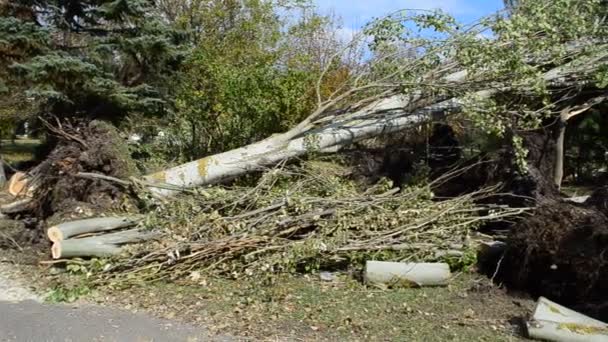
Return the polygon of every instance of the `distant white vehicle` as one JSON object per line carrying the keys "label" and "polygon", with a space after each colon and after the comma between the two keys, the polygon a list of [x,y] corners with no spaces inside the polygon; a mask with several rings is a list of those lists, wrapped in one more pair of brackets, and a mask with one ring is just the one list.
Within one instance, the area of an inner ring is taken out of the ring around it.
{"label": "distant white vehicle", "polygon": [[[129,135],[128,139],[129,143],[140,143],[143,139],[143,135],[138,133],[134,133],[130,135]],[[156,136],[155,138],[158,139],[162,139],[166,137],[166,133],[163,131],[159,131]]]}

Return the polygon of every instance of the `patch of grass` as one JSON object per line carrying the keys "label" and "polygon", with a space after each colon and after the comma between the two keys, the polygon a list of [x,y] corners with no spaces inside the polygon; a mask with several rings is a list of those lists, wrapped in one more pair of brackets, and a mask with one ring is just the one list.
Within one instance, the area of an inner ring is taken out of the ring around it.
{"label": "patch of grass", "polygon": [[85,285],[81,285],[70,287],[62,286],[58,286],[51,289],[51,290],[45,298],[45,301],[49,303],[70,303],[74,302],[82,297],[86,296],[91,294],[91,288]]}
{"label": "patch of grass", "polygon": [[571,197],[584,196],[590,195],[595,189],[596,188],[592,186],[578,185],[566,185],[562,186],[561,191],[565,194]]}
{"label": "patch of grass", "polygon": [[16,139],[14,142],[10,140],[2,140],[0,143],[0,154],[5,161],[9,163],[14,163],[18,162],[29,161],[33,159],[35,150],[41,143],[41,141],[36,139]]}
{"label": "patch of grass", "polygon": [[201,323],[217,333],[251,337],[257,340],[282,340],[331,341],[339,340],[358,341],[516,341],[520,339],[510,320],[526,315],[533,307],[532,300],[522,300],[516,303],[501,290],[489,285],[489,280],[466,273],[455,278],[448,287],[426,288],[400,288],[388,290],[367,287],[345,275],[332,282],[323,282],[314,277],[278,276],[265,282],[230,281],[223,279],[198,279],[198,273],[195,282],[147,284],[114,294],[110,291],[100,289],[99,301],[107,304],[108,299],[131,308],[140,308],[166,318],[179,318],[186,321]]}

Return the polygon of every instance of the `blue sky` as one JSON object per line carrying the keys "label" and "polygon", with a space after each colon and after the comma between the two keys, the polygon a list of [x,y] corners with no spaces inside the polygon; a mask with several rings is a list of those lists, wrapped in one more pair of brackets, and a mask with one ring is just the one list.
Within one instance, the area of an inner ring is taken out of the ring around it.
{"label": "blue sky", "polygon": [[453,15],[460,21],[464,23],[469,23],[479,18],[497,11],[503,8],[503,0],[314,0],[323,13],[332,12],[342,18],[345,30],[356,30],[372,18],[381,16],[400,9],[431,9],[440,8]]}

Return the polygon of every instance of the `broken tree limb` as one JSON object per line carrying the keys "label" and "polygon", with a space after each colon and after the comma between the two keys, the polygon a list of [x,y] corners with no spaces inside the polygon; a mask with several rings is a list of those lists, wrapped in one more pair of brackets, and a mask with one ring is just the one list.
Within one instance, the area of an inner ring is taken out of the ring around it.
{"label": "broken tree limb", "polygon": [[365,269],[365,278],[368,283],[376,283],[387,284],[404,282],[413,283],[419,286],[439,286],[446,285],[451,275],[449,265],[444,263],[407,263],[389,262],[367,261]]}
{"label": "broken tree limb", "polygon": [[578,196],[576,197],[566,198],[565,201],[570,202],[577,203],[581,204],[587,201],[590,197],[591,196]]}
{"label": "broken tree limb", "polygon": [[120,217],[107,217],[87,219],[62,223],[48,228],[47,235],[50,241],[55,242],[67,239],[71,237],[83,234],[90,233],[113,230],[130,226],[137,224],[141,219],[141,217],[135,216],[124,216]]}
{"label": "broken tree limb", "polygon": [[71,239],[69,240],[59,241],[54,243],[51,248],[52,258],[55,259],[81,257],[105,257],[114,256],[120,254],[122,249],[118,246],[110,244],[102,244],[92,241],[82,241],[86,239]]}
{"label": "broken tree limb", "polygon": [[[376,101],[360,110],[340,115],[339,121],[317,129],[310,129],[298,135],[290,131],[282,135],[274,136],[253,144],[204,158],[146,176],[145,180],[152,183],[169,184],[175,186],[180,190],[199,186],[215,184],[254,172],[282,161],[304,155],[310,151],[323,151],[336,147],[349,145],[354,142],[401,131],[429,121],[434,115],[457,110],[462,106],[462,99],[455,98],[439,101],[433,104],[416,108],[412,105],[422,95],[411,94],[407,95],[396,95]],[[561,66],[548,71],[543,78],[549,82],[559,80],[571,71],[568,66]],[[481,90],[474,93],[477,98],[488,98],[502,90],[498,87],[491,89]],[[180,191],[151,187],[152,192],[161,197],[173,195]],[[454,73],[453,79],[455,84],[466,78],[466,72]]]}
{"label": "broken tree limb", "polygon": [[543,297],[540,297],[536,308],[532,318],[527,324],[528,335],[532,338],[557,342],[604,342],[608,341],[608,326],[607,324],[584,315],[553,302]]}
{"label": "broken tree limb", "polygon": [[29,210],[31,207],[32,202],[33,204],[33,199],[28,197],[0,206],[0,212],[4,214],[11,214],[18,213],[20,212]]}

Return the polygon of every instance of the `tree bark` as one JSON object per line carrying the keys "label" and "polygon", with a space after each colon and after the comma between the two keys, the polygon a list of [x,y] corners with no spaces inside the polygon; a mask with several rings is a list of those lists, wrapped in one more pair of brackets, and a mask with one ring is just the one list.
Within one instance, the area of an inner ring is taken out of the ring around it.
{"label": "tree bark", "polygon": [[161,236],[161,232],[157,231],[137,229],[131,229],[123,231],[84,238],[78,239],[69,239],[63,241],[70,241],[91,242],[101,244],[109,244],[118,245],[130,243],[136,243],[144,241],[151,240],[157,238]]}
{"label": "tree bark", "polygon": [[554,182],[560,190],[563,179],[564,170],[564,153],[565,135],[568,121],[572,118],[587,111],[592,107],[608,99],[608,96],[604,95],[602,96],[598,96],[575,108],[569,106],[563,109],[560,113],[559,119],[558,136],[556,144],[556,156],[554,172]]}
{"label": "tree bark", "polygon": [[60,241],[53,244],[51,251],[53,259],[71,258],[78,257],[106,257],[118,255],[120,254],[122,249],[116,245],[106,244],[102,244],[90,241],[81,241],[85,239],[73,239],[71,240]]}
{"label": "tree bark", "polygon": [[365,278],[368,283],[378,283],[387,284],[404,282],[411,283],[416,286],[439,286],[446,285],[451,275],[449,265],[444,263],[407,263],[389,262],[367,261],[365,269]]}
{"label": "tree bark", "polygon": [[4,214],[12,214],[24,211],[31,209],[31,206],[33,202],[32,198],[27,197],[27,198],[22,199],[6,204],[0,206],[0,212]]}
{"label": "tree bark", "polygon": [[67,239],[74,236],[89,233],[113,230],[134,225],[142,218],[135,216],[126,216],[124,217],[108,217],[87,219],[68,222],[64,223],[48,228],[47,235],[50,241],[55,242]]}
{"label": "tree bark", "polygon": [[162,235],[157,231],[147,231],[139,229],[133,229],[124,231],[86,238],[61,240],[54,242],[51,248],[52,257],[55,259],[77,257],[104,257],[117,255],[121,253],[121,248],[119,245],[130,243],[136,243],[154,239]]}
{"label": "tree bark", "polygon": [[[312,150],[324,151],[381,135],[401,131],[428,121],[436,114],[459,109],[462,104],[460,99],[454,98],[420,108],[409,108],[414,101],[421,98],[421,94],[410,94],[409,96],[397,95],[378,100],[360,110],[342,115],[334,123],[319,129],[311,129],[316,114],[312,115],[290,131],[278,136],[272,137],[250,145],[204,158],[146,176],[146,180],[152,183],[169,184],[183,189],[219,183],[275,164],[283,160],[301,156]],[[544,76],[546,82],[562,82],[565,74],[571,72],[569,64],[548,71]],[[457,84],[466,79],[467,74],[464,70],[447,76],[445,80]],[[173,195],[179,191],[159,188],[151,188],[152,192],[161,197]],[[499,88],[478,91],[474,95],[479,98],[487,98],[499,92]]]}
{"label": "tree bark", "polygon": [[543,297],[540,297],[535,311],[531,320],[527,324],[528,335],[532,338],[542,340],[561,342],[603,342],[608,341],[608,329],[605,323],[586,316],[550,301]]}

